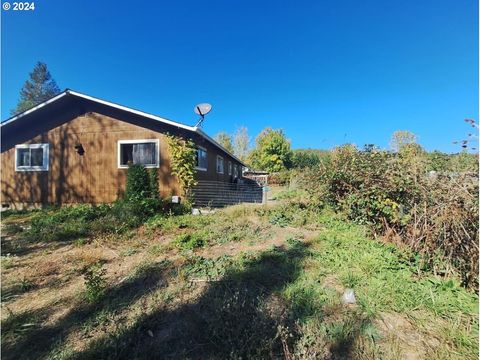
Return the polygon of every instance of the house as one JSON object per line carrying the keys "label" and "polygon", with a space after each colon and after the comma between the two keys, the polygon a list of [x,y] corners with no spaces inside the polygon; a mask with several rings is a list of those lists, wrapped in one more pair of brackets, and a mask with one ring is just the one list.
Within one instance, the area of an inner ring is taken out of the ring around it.
{"label": "house", "polygon": [[[235,184],[243,184],[242,173],[243,163],[199,128],[186,125],[67,89],[53,98],[7,120],[1,124],[1,203],[3,208],[8,207],[18,208],[28,206],[39,206],[48,204],[101,203],[111,203],[120,197],[125,189],[128,164],[137,163],[150,167],[158,168],[160,195],[166,197],[183,194],[178,182],[171,173],[168,149],[165,137],[166,133],[190,139],[195,143],[197,150],[196,178],[199,184],[198,195],[204,187],[222,189],[222,184],[235,191]],[[217,193],[203,194],[203,200],[208,203]]]}

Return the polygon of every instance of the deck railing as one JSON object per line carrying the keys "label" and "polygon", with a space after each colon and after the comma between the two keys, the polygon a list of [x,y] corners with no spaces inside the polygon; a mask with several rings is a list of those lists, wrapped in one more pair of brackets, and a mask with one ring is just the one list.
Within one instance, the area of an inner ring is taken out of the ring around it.
{"label": "deck railing", "polygon": [[232,183],[212,181],[199,181],[197,185],[193,188],[193,193],[194,205],[200,207],[220,207],[242,203],[262,203],[263,199],[263,186],[254,181],[249,179],[241,180],[237,183]]}

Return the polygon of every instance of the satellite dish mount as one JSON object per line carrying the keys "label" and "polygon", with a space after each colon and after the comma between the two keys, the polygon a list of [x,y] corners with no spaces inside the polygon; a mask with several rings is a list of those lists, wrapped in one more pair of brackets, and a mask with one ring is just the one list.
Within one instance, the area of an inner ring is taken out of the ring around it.
{"label": "satellite dish mount", "polygon": [[212,107],[212,105],[207,103],[202,103],[195,106],[194,111],[196,114],[200,115],[200,119],[197,122],[195,126],[196,127],[201,127],[202,124],[204,120],[205,115],[209,113],[211,111]]}

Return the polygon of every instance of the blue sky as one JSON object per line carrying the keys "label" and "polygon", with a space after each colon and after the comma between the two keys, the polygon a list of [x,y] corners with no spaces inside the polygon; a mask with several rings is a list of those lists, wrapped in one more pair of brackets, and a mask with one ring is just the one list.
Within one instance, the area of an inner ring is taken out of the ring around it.
{"label": "blue sky", "polygon": [[252,1],[246,0],[129,2],[84,0],[80,1],[38,0],[32,12],[2,11],[2,120],[6,119],[18,100],[19,91],[37,60],[45,61],[60,88],[68,88],[188,124],[194,124],[196,117],[192,110],[197,102],[211,102],[214,108],[203,126],[212,135],[222,130],[232,133],[239,126],[245,125],[253,138],[263,127],[283,128],[295,148],[329,148],[349,141],[361,146],[368,142],[387,148],[391,133],[396,130],[410,130],[418,135],[420,143],[428,149],[456,152],[459,147],[451,142],[464,138],[471,129],[464,123],[463,118],[478,118],[478,6],[475,0],[341,1]]}

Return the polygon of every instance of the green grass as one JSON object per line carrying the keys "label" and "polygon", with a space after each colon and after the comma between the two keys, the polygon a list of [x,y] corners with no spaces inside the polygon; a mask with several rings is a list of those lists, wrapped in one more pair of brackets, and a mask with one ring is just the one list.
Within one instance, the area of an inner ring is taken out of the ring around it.
{"label": "green grass", "polygon": [[[436,276],[423,266],[420,255],[371,239],[365,227],[356,225],[329,211],[317,212],[307,206],[297,203],[266,207],[234,207],[206,216],[183,215],[177,216],[156,215],[146,220],[143,245],[118,242],[118,252],[121,263],[144,253],[145,259],[130,269],[130,275],[122,281],[106,282],[100,267],[91,272],[83,285],[86,293],[91,295],[91,303],[79,301],[79,310],[74,307],[72,321],[56,328],[53,339],[48,332],[49,349],[37,351],[46,358],[148,358],[149,354],[160,353],[167,358],[190,358],[194,351],[208,358],[287,358],[286,351],[295,359],[353,358],[372,359],[401,357],[401,345],[394,343],[377,325],[384,314],[394,314],[409,323],[417,338],[438,339],[438,345],[424,350],[427,358],[476,359],[478,355],[477,294],[461,287],[458,278]],[[34,340],[47,314],[20,312],[5,319],[2,324],[8,347],[20,353],[23,349],[18,340],[28,333]],[[259,251],[239,252],[233,255],[208,256],[209,246],[228,243],[230,248],[238,244],[260,244],[273,235],[288,232],[285,243],[277,247],[270,245]],[[95,340],[85,346],[85,352],[77,353],[67,351],[70,343],[60,336],[64,326],[71,330],[79,328],[86,339],[95,334]],[[341,303],[344,288],[354,288],[357,305],[346,306]],[[66,223],[72,222],[75,215],[49,212],[57,224],[63,215]],[[163,342],[151,339],[148,330],[156,336],[171,331],[173,335]],[[26,282],[14,285],[27,296],[31,289],[30,284]],[[8,268],[10,259],[3,257],[3,269]],[[86,224],[98,219],[86,219]],[[110,328],[104,335],[101,329]],[[77,239],[79,247],[85,245]]]}
{"label": "green grass", "polygon": [[[318,224],[323,228],[311,248],[311,256],[305,265],[306,269],[296,281],[288,285],[283,292],[283,296],[290,301],[296,317],[304,324],[319,324],[315,331],[326,334],[340,343],[354,331],[362,336],[365,328],[372,333],[372,322],[384,313],[398,313],[412,320],[421,332],[422,321],[433,325],[436,336],[449,342],[441,345],[457,353],[459,358],[476,358],[478,351],[478,326],[477,315],[478,297],[473,293],[460,286],[460,280],[453,278],[441,278],[427,272],[420,273],[414,256],[391,245],[387,245],[368,238],[364,228],[347,222],[332,213],[324,212],[318,219]],[[333,309],[341,308],[339,296],[326,279],[336,279],[337,286],[354,289],[359,307],[355,311],[359,325],[357,330],[351,323],[352,312],[336,311],[336,321],[330,323],[328,318]],[[419,314],[419,319],[412,318],[413,314]],[[432,332],[431,326],[425,331]],[[321,317],[324,321],[318,322]]]}
{"label": "green grass", "polygon": [[353,287],[358,294],[363,306],[378,311],[390,311],[405,312],[420,309],[424,309],[442,317],[448,318],[459,313],[474,314],[477,307],[477,297],[460,286],[460,280],[453,278],[440,278],[428,273],[422,273],[418,276],[417,269],[408,252],[400,250],[393,245],[386,245],[367,238],[363,228],[345,222],[329,214],[320,219],[321,224],[326,226],[318,239],[322,250],[317,253],[315,257],[330,273],[335,274],[349,287]]}

